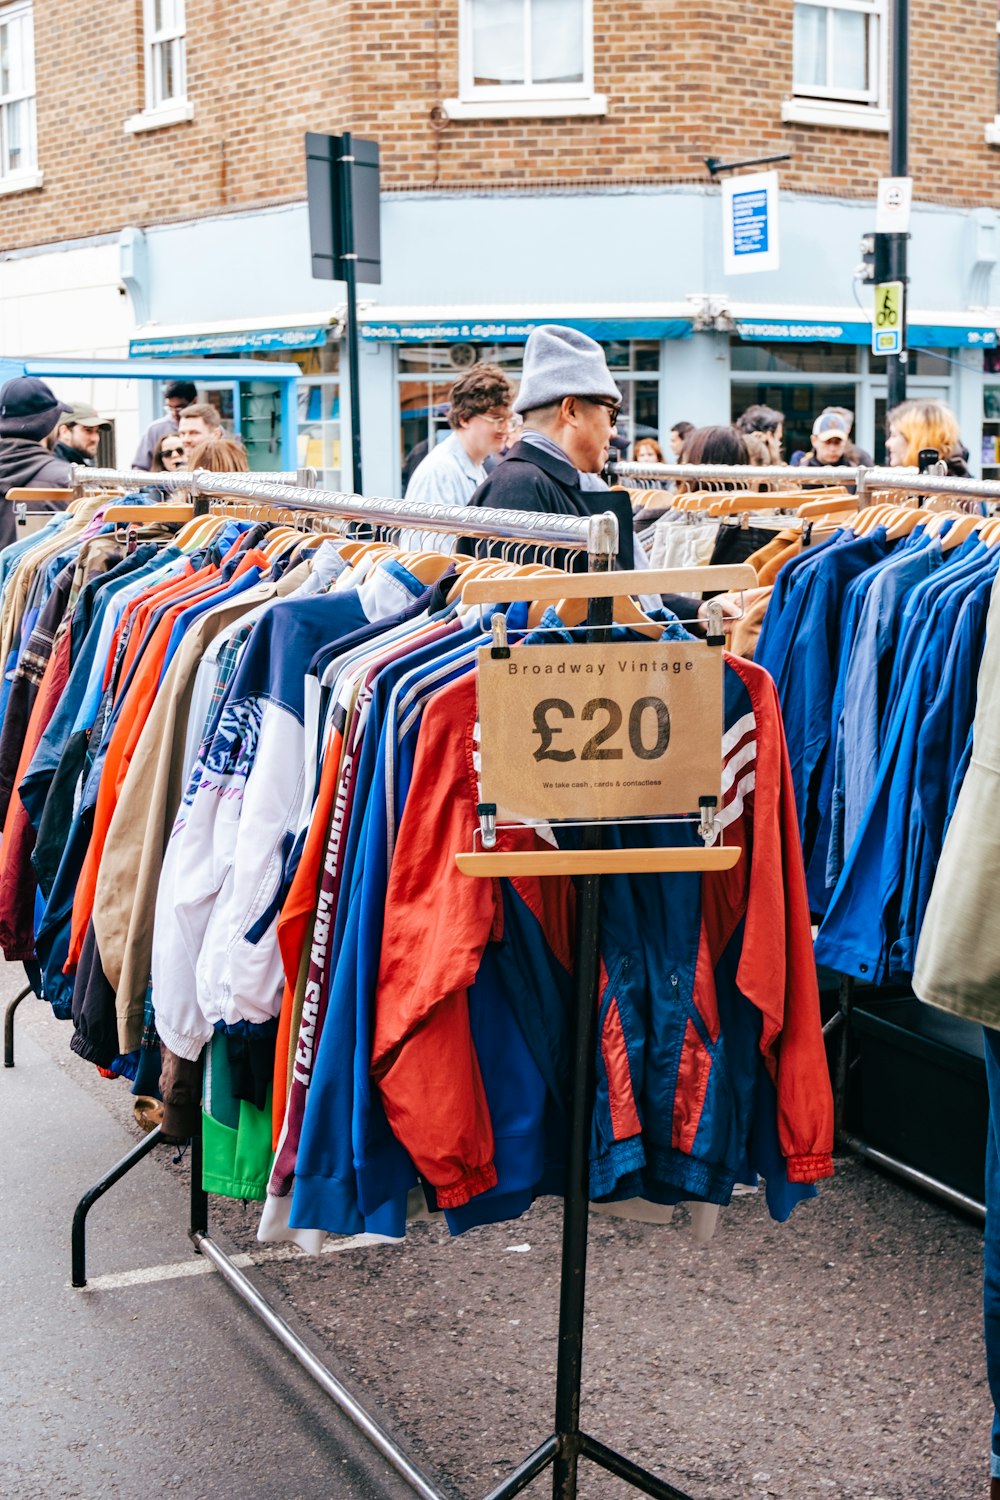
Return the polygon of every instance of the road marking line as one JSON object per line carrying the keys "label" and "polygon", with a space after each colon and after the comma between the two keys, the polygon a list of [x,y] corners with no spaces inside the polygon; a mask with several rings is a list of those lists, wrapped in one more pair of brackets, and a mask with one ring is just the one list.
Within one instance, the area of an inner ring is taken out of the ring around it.
{"label": "road marking line", "polygon": [[[195,1255],[192,1259],[181,1262],[136,1269],[89,1278],[85,1287],[78,1289],[87,1291],[110,1290],[218,1272],[217,1266],[206,1258]],[[257,1252],[236,1254],[230,1257],[233,1264],[241,1269],[266,1264],[310,1257],[295,1244],[285,1244],[263,1249]],[[377,1243],[399,1243],[394,1240],[387,1241],[381,1236],[359,1234],[348,1238],[327,1240],[320,1249],[320,1254],[330,1254]]]}

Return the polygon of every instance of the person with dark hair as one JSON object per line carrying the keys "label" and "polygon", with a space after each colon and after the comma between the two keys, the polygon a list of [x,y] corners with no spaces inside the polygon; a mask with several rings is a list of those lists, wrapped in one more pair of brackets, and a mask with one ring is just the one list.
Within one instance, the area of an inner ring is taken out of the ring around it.
{"label": "person with dark hair", "polygon": [[774,456],[773,461],[780,464],[783,439],[784,413],[764,404],[753,404],[744,410],[733,424],[740,434],[762,433],[770,438],[769,446]]}
{"label": "person with dark hair", "polygon": [[750,462],[749,450],[742,434],[733,427],[717,425],[697,428],[689,434],[682,449],[680,461],[685,464],[746,465]]}
{"label": "person with dark hair", "polygon": [[671,426],[669,442],[674,457],[679,463],[684,444],[687,439],[695,430],[694,424],[682,419]]}
{"label": "person with dark hair", "polygon": [[61,416],[55,430],[52,451],[55,456],[73,464],[93,466],[96,460],[102,428],[110,426],[106,419],[101,418],[95,408],[85,403],[76,403]]}
{"label": "person with dark hair", "polygon": [[151,472],[174,472],[185,467],[185,451],[178,432],[170,432],[159,438],[152,455]]}
{"label": "person with dark hair", "polygon": [[484,363],[475,365],[451,387],[448,420],[452,430],[448,437],[436,444],[414,470],[405,491],[406,499],[429,504],[466,505],[487,476],[485,459],[501,452],[512,425],[512,387],[503,371],[497,365]]}
{"label": "person with dark hair", "polygon": [[165,434],[177,432],[182,411],[197,401],[197,390],[193,382],[185,380],[172,380],[167,383],[164,392],[164,402],[168,415],[152,423],[143,434],[132,462],[132,468],[150,470],[152,466],[153,453],[157,443]]}
{"label": "person with dark hair", "polygon": [[[47,384],[35,377],[18,377],[6,383],[0,391],[0,549],[16,540],[17,529],[13,505],[5,501],[11,488],[68,488],[70,481],[70,465],[66,460],[56,457],[43,443],[55,427],[61,416],[73,409],[58,400]],[[29,510],[66,510],[63,503],[48,501],[29,505]]]}

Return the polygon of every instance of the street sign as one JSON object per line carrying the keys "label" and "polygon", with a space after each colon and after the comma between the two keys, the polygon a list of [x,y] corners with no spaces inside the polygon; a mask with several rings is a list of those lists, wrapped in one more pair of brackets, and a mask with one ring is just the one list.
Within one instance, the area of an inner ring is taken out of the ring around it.
{"label": "street sign", "polygon": [[872,332],[872,352],[877,355],[895,355],[901,353],[903,348],[904,304],[904,286],[901,281],[883,282],[876,286]]}
{"label": "street sign", "polygon": [[876,233],[909,233],[913,186],[913,180],[909,177],[880,178],[878,184],[876,214]]}
{"label": "street sign", "polygon": [[779,180],[777,171],[727,178],[722,184],[724,273],[729,275],[778,270],[780,265],[779,219],[778,214]]}

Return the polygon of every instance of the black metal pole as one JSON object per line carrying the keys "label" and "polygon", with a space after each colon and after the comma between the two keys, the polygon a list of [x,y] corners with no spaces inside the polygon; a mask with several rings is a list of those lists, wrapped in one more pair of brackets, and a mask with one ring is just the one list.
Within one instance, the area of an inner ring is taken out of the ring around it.
{"label": "black metal pole", "polygon": [[32,991],[32,986],[28,985],[11,1000],[6,1008],[4,1018],[4,1068],[11,1068],[15,1067],[14,1054],[14,1015],[18,1007],[22,1002]]}
{"label": "black metal pole", "polygon": [[203,1120],[200,1109],[198,1118],[193,1130],[190,1152],[190,1214],[189,1235],[193,1238],[208,1234],[208,1195],[203,1186]]}
{"label": "black metal pole", "polygon": [[352,486],[355,493],[363,493],[360,412],[360,385],[357,313],[357,256],[355,247],[352,178],[353,156],[350,131],[341,134],[340,176],[341,190],[340,196],[342,219],[342,268],[346,291],[347,343],[351,423]]}
{"label": "black metal pole", "polygon": [[155,1148],[160,1136],[160,1127],[157,1126],[92,1187],[81,1198],[75,1210],[71,1232],[71,1283],[74,1288],[82,1288],[87,1285],[86,1272],[86,1224],[87,1216],[93,1204]]}
{"label": "black metal pole", "polygon": [[[892,50],[889,152],[891,177],[904,177],[908,176],[908,95],[909,73],[909,0],[892,0]],[[886,236],[890,279],[904,283],[904,310],[901,353],[887,357],[887,400],[889,411],[906,399],[907,370],[908,366],[907,337],[907,234],[896,233]]]}
{"label": "black metal pole", "polygon": [[[589,1202],[589,1145],[595,1082],[595,1057],[599,959],[600,876],[584,876],[577,885],[575,959],[575,988],[571,1043],[573,1061],[570,1108],[567,1171],[564,1205],[555,1416],[555,1431],[558,1447],[553,1466],[553,1500],[576,1500],[579,1455],[581,1450],[580,1405],[585,1308]],[[588,612],[588,640],[599,640],[613,620],[613,599],[591,599]],[[603,840],[599,826],[593,825],[585,831],[585,847],[598,848]],[[590,568],[607,567],[608,559],[591,558]]]}

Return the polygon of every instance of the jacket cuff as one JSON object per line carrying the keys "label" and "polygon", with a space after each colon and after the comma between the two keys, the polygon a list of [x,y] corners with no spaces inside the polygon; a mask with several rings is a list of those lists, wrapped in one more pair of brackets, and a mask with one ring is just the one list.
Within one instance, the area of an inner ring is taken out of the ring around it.
{"label": "jacket cuff", "polygon": [[472,1198],[497,1186],[498,1177],[496,1167],[491,1163],[465,1174],[460,1182],[447,1186],[433,1185],[439,1209],[462,1207]]}
{"label": "jacket cuff", "polygon": [[192,1137],[198,1129],[201,1106],[202,1067],[200,1061],[192,1062],[173,1053],[161,1042],[161,1064],[160,1091],[163,1103],[163,1114],[160,1134],[169,1141],[182,1141]]}
{"label": "jacket cuff", "polygon": [[808,1155],[788,1157],[786,1163],[788,1181],[792,1183],[811,1183],[833,1176],[834,1171],[832,1155],[828,1153],[817,1153]]}

